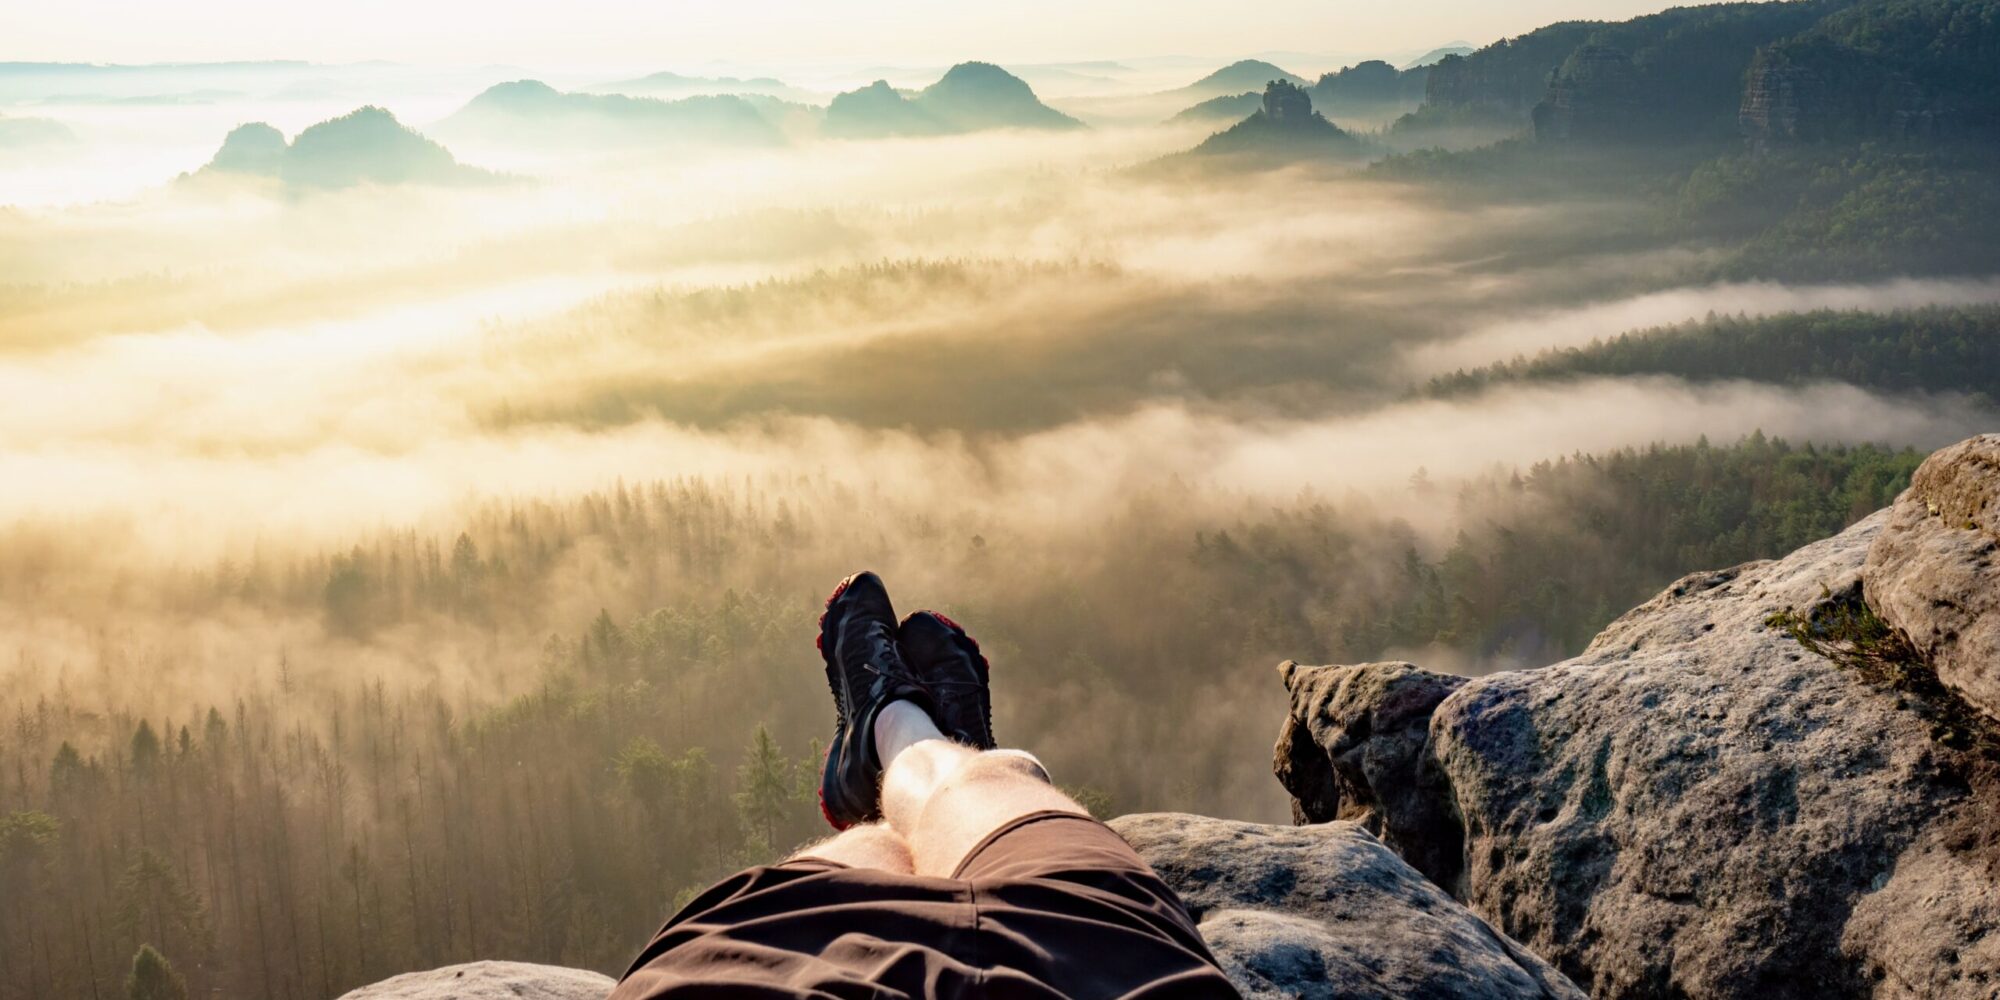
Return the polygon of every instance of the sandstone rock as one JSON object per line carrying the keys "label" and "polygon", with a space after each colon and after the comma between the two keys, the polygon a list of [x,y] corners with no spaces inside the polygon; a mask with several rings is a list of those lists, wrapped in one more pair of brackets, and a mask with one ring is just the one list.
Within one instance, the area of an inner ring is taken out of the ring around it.
{"label": "sandstone rock", "polygon": [[1278,80],[1269,83],[1261,101],[1262,112],[1273,123],[1289,126],[1308,122],[1314,115],[1311,99],[1306,90],[1288,81]]}
{"label": "sandstone rock", "polygon": [[[1473,909],[1601,997],[1778,998],[1874,996],[1990,996],[2000,977],[2000,949],[1987,942],[1998,884],[1979,830],[1993,827],[1962,757],[1937,744],[1926,700],[1811,652],[1766,623],[1774,612],[1856,599],[1864,560],[1894,515],[1885,511],[1782,559],[1691,575],[1613,623],[1577,658],[1538,670],[1501,673],[1464,682],[1435,705],[1418,767],[1435,767],[1438,783],[1417,802],[1384,787],[1366,792],[1385,829],[1410,828],[1402,811],[1451,808],[1463,823],[1462,842],[1403,850],[1457,852],[1465,867],[1456,891]],[[1373,735],[1355,733],[1366,708],[1318,692],[1363,681],[1376,667],[1293,668],[1291,733],[1304,727],[1324,762],[1292,762],[1290,774],[1373,780],[1368,769],[1342,765]],[[1349,800],[1339,787],[1304,791],[1301,809]],[[1384,684],[1378,717],[1399,688]]]}
{"label": "sandstone rock", "polygon": [[[1342,818],[1357,821],[1397,851],[1433,882],[1455,888],[1462,868],[1461,831],[1438,773],[1425,754],[1429,721],[1438,703],[1464,683],[1466,679],[1429,673],[1407,663],[1377,663],[1310,671],[1310,676],[1294,678],[1298,665],[1288,660],[1278,668],[1292,694],[1293,707],[1279,740],[1274,768],[1281,783],[1295,796],[1294,820],[1313,824]],[[1377,802],[1377,794],[1396,800],[1385,808]],[[1324,762],[1332,769],[1299,772]],[[1323,753],[1298,753],[1303,747],[1319,747]]]}
{"label": "sandstone rock", "polygon": [[1355,823],[1340,822],[1298,827],[1272,826],[1175,814],[1144,814],[1121,817],[1111,823],[1181,895],[1225,969],[1249,998],[1580,998],[1582,993],[1553,969],[1467,911]]}
{"label": "sandstone rock", "polygon": [[1739,127],[1752,149],[1761,152],[1813,138],[1814,114],[1823,114],[1826,97],[1825,83],[1812,69],[1761,56],[1754,60],[1748,74],[1738,117]]}
{"label": "sandstone rock", "polygon": [[1640,131],[1645,120],[1639,100],[1639,79],[1629,54],[1608,45],[1589,43],[1576,50],[1550,78],[1547,96],[1531,110],[1536,139],[1543,141],[1631,138]]}
{"label": "sandstone rock", "polygon": [[482,961],[401,975],[344,994],[339,1000],[603,1000],[615,983],[613,979],[598,973],[561,967],[516,962]]}
{"label": "sandstone rock", "polygon": [[2000,435],[1983,435],[1936,452],[1916,471],[1909,489],[1890,507],[1887,523],[1871,547],[1861,574],[1868,606],[1912,643],[1943,683],[1986,714],[2000,719],[2000,566],[1995,566],[2000,544]]}

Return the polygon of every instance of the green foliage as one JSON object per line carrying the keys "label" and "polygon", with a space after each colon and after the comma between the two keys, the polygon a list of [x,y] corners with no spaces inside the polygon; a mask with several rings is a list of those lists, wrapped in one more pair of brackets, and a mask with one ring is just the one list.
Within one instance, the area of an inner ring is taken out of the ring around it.
{"label": "green foliage", "polygon": [[44,862],[60,838],[61,824],[56,818],[38,810],[18,810],[0,817],[0,876],[4,876],[9,872]]}
{"label": "green foliage", "polygon": [[742,826],[757,838],[758,848],[752,848],[751,853],[761,855],[783,846],[779,840],[779,831],[788,817],[795,817],[806,811],[799,808],[803,801],[801,793],[807,787],[796,778],[797,772],[811,769],[811,760],[796,764],[782,753],[766,726],[759,724],[754,731],[749,750],[738,769],[737,788],[734,798]]}
{"label": "green foliage", "polygon": [[118,899],[114,922],[124,936],[160,941],[163,946],[176,945],[185,951],[204,953],[209,943],[206,908],[198,892],[165,856],[149,848],[138,848],[115,884]]}
{"label": "green foliage", "polygon": [[1762,156],[1741,155],[1720,158],[1691,171],[1676,197],[1674,215],[1687,231],[1744,239],[1739,251],[1722,267],[1720,276],[1826,280],[1901,274],[1986,274],[2000,266],[2000,235],[1985,221],[2000,212],[2000,153],[1978,147],[1903,148],[1863,146],[1847,150],[1812,147]]}
{"label": "green foliage", "polygon": [[1848,594],[1837,600],[1823,584],[1821,601],[1807,614],[1788,607],[1767,617],[1766,626],[1783,632],[1808,651],[1858,671],[1878,683],[1897,688],[1909,686],[1916,673],[1924,668],[1920,657],[1904,637],[1857,597]]}
{"label": "green foliage", "polygon": [[674,765],[656,741],[641,735],[632,739],[619,753],[614,762],[615,769],[627,792],[650,813],[658,814],[670,799],[674,785]]}
{"label": "green foliage", "polygon": [[129,744],[130,760],[134,773],[143,779],[152,776],[158,764],[161,753],[161,741],[148,720],[141,720],[135,730]]}
{"label": "green foliage", "polygon": [[126,995],[129,1000],[187,1000],[189,994],[184,980],[163,956],[149,944],[142,944],[134,955],[130,972],[126,980]]}
{"label": "green foliage", "polygon": [[1556,349],[1528,358],[1433,378],[1425,388],[1430,395],[1452,395],[1478,391],[1506,382],[1654,375],[1673,376],[1697,381],[1746,380],[1790,384],[1831,380],[1888,392],[1961,392],[1987,399],[2000,398],[2000,306],[1922,308],[1888,313],[1825,310],[1758,317],[1718,316],[1674,326],[1633,332],[1583,347]]}
{"label": "green foliage", "polygon": [[1784,633],[1807,651],[1856,673],[1868,684],[1898,693],[1898,706],[1915,712],[1929,724],[1932,737],[1944,748],[1945,763],[1975,788],[1974,796],[1987,801],[1975,813],[1975,838],[1987,845],[1979,853],[1987,855],[1990,864],[2000,863],[2000,842],[1995,842],[1990,824],[1993,813],[1990,798],[2000,780],[2000,735],[1989,718],[1942,684],[1931,667],[1903,633],[1878,616],[1866,602],[1858,585],[1836,595],[1822,584],[1821,599],[1805,612],[1790,606],[1767,617],[1766,626]]}

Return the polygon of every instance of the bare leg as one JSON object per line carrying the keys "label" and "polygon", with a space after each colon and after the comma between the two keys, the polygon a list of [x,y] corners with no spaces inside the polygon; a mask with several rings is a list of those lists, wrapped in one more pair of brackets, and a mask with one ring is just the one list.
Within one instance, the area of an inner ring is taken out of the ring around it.
{"label": "bare leg", "polygon": [[888,825],[903,836],[916,875],[951,876],[964,858],[983,838],[1015,819],[1034,812],[1059,811],[1088,815],[1087,811],[1051,784],[1046,770],[1032,755],[1016,750],[981,751],[946,740],[920,708],[901,702],[887,706],[877,718],[875,735],[878,755],[885,763],[881,805]]}
{"label": "bare leg", "polygon": [[786,861],[796,861],[814,859],[828,861],[854,868],[874,869],[904,874],[913,874],[911,854],[902,837],[887,825],[872,823],[852,827],[831,838],[803,848]]}

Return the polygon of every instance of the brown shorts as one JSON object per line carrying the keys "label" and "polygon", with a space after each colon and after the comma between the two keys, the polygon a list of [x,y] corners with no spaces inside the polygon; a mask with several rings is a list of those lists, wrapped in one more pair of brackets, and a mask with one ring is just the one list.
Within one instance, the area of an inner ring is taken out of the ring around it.
{"label": "brown shorts", "polygon": [[709,889],[666,922],[613,991],[610,1000],[674,997],[891,998],[913,997],[1232,998],[1239,994],[1217,967],[1180,900],[1114,831],[1087,817],[1066,813],[1036,813],[1015,820],[980,842],[949,879],[850,868],[814,858],[749,869]]}

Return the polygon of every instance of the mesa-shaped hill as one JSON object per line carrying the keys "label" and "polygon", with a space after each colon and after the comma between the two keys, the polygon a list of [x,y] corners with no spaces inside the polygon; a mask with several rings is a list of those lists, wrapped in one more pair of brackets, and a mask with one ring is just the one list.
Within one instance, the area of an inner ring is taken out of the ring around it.
{"label": "mesa-shaped hill", "polygon": [[310,126],[288,144],[277,129],[265,123],[252,123],[234,128],[210,162],[193,177],[264,177],[292,188],[326,189],[368,184],[410,184],[455,185],[483,183],[495,179],[489,172],[460,164],[447,149],[398,121],[387,109],[367,105],[348,114]]}
{"label": "mesa-shaped hill", "polygon": [[492,86],[436,126],[441,135],[521,144],[774,146],[786,141],[783,132],[749,99],[733,95],[706,95],[667,100],[612,94],[561,92],[540,81],[522,80]]}
{"label": "mesa-shaped hill", "polygon": [[1064,130],[1084,127],[1081,122],[1043,104],[1026,82],[991,63],[969,62],[953,66],[939,81],[911,96],[898,91],[883,80],[836,96],[828,107],[823,128],[827,135],[854,138],[937,135],[1010,128],[1046,130]]}

